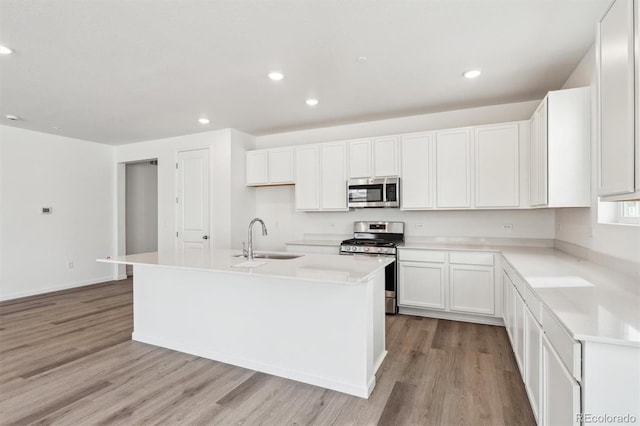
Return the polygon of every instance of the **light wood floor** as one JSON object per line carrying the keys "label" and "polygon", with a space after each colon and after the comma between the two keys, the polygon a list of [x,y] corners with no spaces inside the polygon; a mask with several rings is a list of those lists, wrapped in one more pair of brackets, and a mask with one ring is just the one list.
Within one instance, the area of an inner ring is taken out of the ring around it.
{"label": "light wood floor", "polygon": [[340,425],[525,425],[535,424],[504,328],[408,316],[387,316],[387,357],[377,375],[377,385],[371,397],[367,400],[173,351],[131,341],[132,323],[132,283],[127,280],[8,302],[0,303],[0,424],[57,424],[72,425],[147,424]]}

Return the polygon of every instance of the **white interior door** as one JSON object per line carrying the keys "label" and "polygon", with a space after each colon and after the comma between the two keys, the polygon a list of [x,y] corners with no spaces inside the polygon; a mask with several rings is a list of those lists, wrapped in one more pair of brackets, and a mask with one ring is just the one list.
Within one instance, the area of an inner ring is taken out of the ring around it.
{"label": "white interior door", "polygon": [[179,249],[190,248],[208,248],[210,227],[209,220],[210,197],[209,178],[209,154],[208,149],[195,150],[179,152],[177,162],[177,190],[176,199],[178,211],[177,216],[177,244]]}

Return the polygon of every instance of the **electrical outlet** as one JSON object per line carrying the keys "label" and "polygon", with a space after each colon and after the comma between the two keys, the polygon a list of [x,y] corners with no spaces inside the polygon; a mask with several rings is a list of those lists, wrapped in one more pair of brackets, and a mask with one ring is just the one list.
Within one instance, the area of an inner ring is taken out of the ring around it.
{"label": "electrical outlet", "polygon": [[417,223],[415,227],[417,228],[415,229],[422,229],[424,228],[424,224],[420,223]]}
{"label": "electrical outlet", "polygon": [[513,229],[513,224],[503,224],[502,227],[503,230],[508,231],[512,231]]}
{"label": "electrical outlet", "polygon": [[74,263],[73,261],[69,261],[67,264],[68,269],[73,269],[74,267]]}

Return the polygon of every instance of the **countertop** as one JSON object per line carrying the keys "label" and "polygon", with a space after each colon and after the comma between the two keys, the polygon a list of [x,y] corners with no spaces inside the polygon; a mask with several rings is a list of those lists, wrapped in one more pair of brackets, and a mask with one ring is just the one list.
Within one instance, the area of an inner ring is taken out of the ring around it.
{"label": "countertop", "polygon": [[635,346],[640,347],[640,283],[631,277],[611,269],[551,248],[502,247],[501,251],[505,259],[524,280],[548,309],[561,323],[573,338],[577,340],[602,342]]}
{"label": "countertop", "polygon": [[352,256],[345,256],[329,254],[305,254],[298,258],[285,260],[275,259],[255,259],[256,262],[265,262],[261,265],[256,267],[237,267],[247,261],[244,257],[235,257],[240,254],[240,250],[187,249],[182,251],[154,252],[123,256],[119,256],[106,259],[96,259],[100,262],[119,264],[142,265],[151,265],[161,267],[181,268],[195,270],[207,270],[228,273],[256,276],[268,276],[311,281],[320,281],[341,284],[357,284],[365,281],[380,269],[393,262],[394,258],[384,257]]}
{"label": "countertop", "polygon": [[480,245],[457,243],[406,243],[400,249],[490,251],[502,254],[505,259],[530,287],[550,313],[556,317],[566,330],[575,340],[594,341],[635,346],[640,346],[640,284],[636,279],[614,270],[574,256],[553,248],[491,245],[487,244]]}

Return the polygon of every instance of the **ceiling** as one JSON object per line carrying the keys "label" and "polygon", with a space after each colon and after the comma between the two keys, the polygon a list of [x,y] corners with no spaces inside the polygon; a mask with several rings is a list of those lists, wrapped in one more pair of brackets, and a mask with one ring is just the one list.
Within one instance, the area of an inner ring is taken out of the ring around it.
{"label": "ceiling", "polygon": [[[0,123],[23,128],[110,144],[130,143],[230,127],[255,135],[542,98],[548,90],[559,89],[595,40],[595,25],[611,0],[208,0],[55,0],[0,0],[0,44],[13,48],[14,54],[0,56]],[[461,77],[462,72],[481,67],[482,75],[473,81]],[[266,76],[273,69],[284,73],[284,79],[275,83]],[[311,108],[304,103],[308,97],[318,98],[320,104]],[[208,125],[199,124],[196,119],[207,116],[211,121]],[[5,114],[19,115],[20,121],[7,121]]]}

